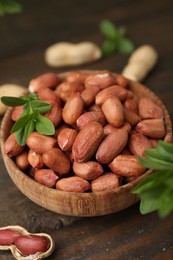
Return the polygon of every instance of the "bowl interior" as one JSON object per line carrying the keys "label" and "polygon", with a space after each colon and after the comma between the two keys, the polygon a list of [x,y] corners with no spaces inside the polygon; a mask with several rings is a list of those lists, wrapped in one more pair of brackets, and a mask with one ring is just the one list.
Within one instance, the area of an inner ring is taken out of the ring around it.
{"label": "bowl interior", "polygon": [[[117,212],[130,206],[137,202],[139,199],[137,196],[131,193],[131,189],[138,183],[147,175],[151,172],[147,170],[143,175],[132,181],[118,188],[107,191],[97,192],[93,193],[91,192],[81,193],[67,192],[61,191],[46,187],[40,184],[24,173],[17,167],[15,163],[12,159],[8,157],[4,151],[4,145],[5,141],[9,134],[13,123],[11,119],[11,114],[12,110],[10,107],[5,114],[1,124],[1,150],[4,162],[8,172],[11,178],[20,191],[24,194],[30,199],[39,205],[47,209],[61,214],[73,216],[95,216],[104,215],[112,213]],[[135,94],[139,97],[145,96],[151,99],[160,106],[161,106],[164,112],[165,117],[165,121],[166,133],[164,140],[167,142],[171,142],[172,136],[172,127],[170,117],[167,110],[161,100],[151,91],[140,83],[129,81],[129,89]],[[62,78],[65,74],[61,74]]]}

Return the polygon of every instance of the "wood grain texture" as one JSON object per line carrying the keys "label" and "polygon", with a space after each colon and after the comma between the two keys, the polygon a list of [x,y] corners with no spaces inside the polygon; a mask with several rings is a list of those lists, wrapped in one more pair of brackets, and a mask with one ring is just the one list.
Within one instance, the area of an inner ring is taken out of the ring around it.
{"label": "wood grain texture", "polygon": [[[21,84],[27,87],[30,79],[35,76],[48,71],[57,71],[47,66],[44,61],[44,49],[54,42],[65,40],[75,42],[90,40],[100,44],[104,40],[98,30],[98,24],[103,19],[111,19],[117,26],[122,25],[127,26],[127,35],[135,42],[136,46],[148,43],[154,45],[159,55],[159,62],[144,81],[147,86],[159,96],[173,119],[173,108],[172,104],[173,96],[172,82],[173,68],[173,4],[172,0],[131,1],[125,0],[121,1],[117,0],[84,1],[78,0],[71,1],[67,0],[59,1],[52,0],[46,1],[39,0],[35,1],[27,1],[17,0],[24,5],[24,11],[17,15],[8,15],[0,18],[0,84],[9,82]],[[142,259],[167,260],[173,260],[173,214],[161,221],[155,213],[141,217],[139,210],[139,203],[118,213],[100,217],[82,218],[61,215],[42,208],[25,197],[16,187],[11,180],[6,171],[0,156],[0,226],[15,224],[21,225],[31,232],[47,232],[56,240],[56,251],[47,259],[54,260],[60,259],[69,260],[94,260],[99,258],[103,260],[138,260]],[[81,69],[106,69],[120,73],[128,61],[128,56],[115,54],[110,57],[102,59],[92,64],[83,65]],[[15,259],[7,252],[0,252],[0,260],[10,260]],[[68,68],[61,68],[58,72],[65,72]]]}

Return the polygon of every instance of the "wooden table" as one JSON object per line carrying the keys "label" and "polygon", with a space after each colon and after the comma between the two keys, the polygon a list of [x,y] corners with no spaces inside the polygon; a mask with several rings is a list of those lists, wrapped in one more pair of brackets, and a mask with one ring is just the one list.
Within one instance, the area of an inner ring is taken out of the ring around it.
{"label": "wooden table", "polygon": [[[0,17],[0,84],[9,83],[17,83],[27,87],[30,79],[35,76],[48,71],[62,72],[68,69],[53,69],[47,66],[44,60],[44,51],[49,45],[59,41],[65,41],[78,42],[86,40],[91,40],[101,45],[103,38],[99,31],[99,22],[103,19],[111,19],[117,26],[124,25],[127,29],[127,35],[139,46],[147,43],[153,45],[159,53],[159,63],[143,82],[160,97],[165,104],[173,120],[173,4],[172,0],[129,1],[125,0],[121,1],[115,0],[85,1],[76,0],[72,1],[65,0],[61,1],[50,0],[46,1],[39,0],[35,1],[21,1],[24,9],[21,14]],[[1,157],[0,159],[0,226],[13,225],[20,225],[32,232],[47,232],[55,239],[56,245],[55,252],[48,259],[57,260],[98,259],[102,260],[113,259],[122,260],[155,259],[173,259],[173,214],[161,221],[155,213],[143,216],[139,212],[139,203],[118,213],[100,217],[82,218],[59,215],[42,208],[31,201],[16,188],[7,173]],[[129,57],[118,53],[94,63],[80,66],[83,69],[107,69],[117,72],[121,72]],[[0,252],[0,260],[14,259],[9,252]],[[79,67],[73,67],[72,69],[78,69]]]}

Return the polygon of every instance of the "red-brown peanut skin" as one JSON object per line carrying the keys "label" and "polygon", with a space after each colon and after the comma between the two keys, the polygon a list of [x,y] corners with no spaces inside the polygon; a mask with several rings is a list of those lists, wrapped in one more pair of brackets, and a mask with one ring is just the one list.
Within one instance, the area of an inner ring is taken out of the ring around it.
{"label": "red-brown peanut skin", "polygon": [[124,108],[124,117],[125,121],[127,121],[131,126],[135,126],[139,121],[140,123],[141,118],[134,112],[133,111],[126,108]]}
{"label": "red-brown peanut skin", "polygon": [[116,75],[116,81],[118,84],[119,85],[124,88],[126,88],[128,85],[128,80],[122,75]]}
{"label": "red-brown peanut skin", "polygon": [[153,118],[158,119],[156,118],[161,119],[165,118],[164,117],[163,111],[161,107],[160,107],[156,104],[150,99],[148,97],[146,98],[147,97],[143,97],[139,99],[139,114],[142,119],[155,119]]}
{"label": "red-brown peanut skin", "polygon": [[72,148],[72,153],[74,160],[75,161],[80,162],[84,162],[90,160],[90,159],[94,154],[103,138],[104,133],[103,132],[103,127],[97,122],[91,122],[81,129],[76,138]]}
{"label": "red-brown peanut skin", "polygon": [[29,166],[28,155],[28,151],[23,151],[23,152],[16,156],[15,159],[16,165],[22,170],[26,170]]}
{"label": "red-brown peanut skin", "polygon": [[96,95],[95,102],[97,105],[101,105],[105,102],[107,98],[115,96],[116,97],[120,100],[123,101],[126,99],[128,92],[127,90],[117,85],[112,85],[114,86],[111,86],[102,90]]}
{"label": "red-brown peanut skin", "polygon": [[33,132],[27,137],[26,142],[26,143],[31,150],[39,154],[43,154],[46,151],[52,148],[57,146],[57,142],[55,138],[53,137],[48,136],[41,134],[37,132]]}
{"label": "red-brown peanut skin", "polygon": [[20,233],[14,230],[10,229],[3,229],[1,230],[0,231],[0,246],[5,246],[9,245],[14,244],[15,240],[21,235]]}
{"label": "red-brown peanut skin", "polygon": [[38,94],[39,101],[40,100],[41,100],[45,102],[47,102],[52,105],[58,103],[60,105],[61,103],[59,98],[55,95],[55,91],[51,90],[53,89],[46,88],[42,88],[44,89],[40,89],[37,94]]}
{"label": "red-brown peanut skin", "polygon": [[23,111],[23,107],[21,106],[16,106],[13,110],[11,115],[11,119],[16,122],[20,117],[22,115]]}
{"label": "red-brown peanut skin", "polygon": [[37,170],[34,175],[34,179],[38,182],[44,185],[45,186],[50,188],[53,187],[59,178],[55,173],[53,170],[49,169],[39,169],[41,170]]}
{"label": "red-brown peanut skin", "polygon": [[48,118],[54,125],[56,128],[59,125],[62,119],[62,110],[58,103],[54,103],[56,104],[53,104],[50,111],[44,114],[44,116]]}
{"label": "red-brown peanut skin", "polygon": [[125,177],[134,176],[139,176],[145,172],[145,170],[141,164],[140,163],[138,159],[133,155],[118,155],[113,161],[108,164],[108,165],[112,172],[113,172],[121,176],[127,176]]}
{"label": "red-brown peanut skin", "polygon": [[100,72],[93,73],[88,76],[85,80],[85,86],[88,87],[96,86],[101,89],[107,88],[108,87],[112,85],[116,82],[116,80],[115,76],[108,71],[98,71]]}
{"label": "red-brown peanut skin", "polygon": [[120,186],[121,182],[120,184],[120,176],[119,176],[115,174],[110,172],[107,172],[97,178],[91,182],[91,188],[92,192],[106,191],[109,190],[114,189]]}
{"label": "red-brown peanut skin", "polygon": [[86,88],[82,91],[81,96],[85,104],[85,106],[88,106],[92,104],[93,103],[94,103],[96,95],[97,95],[97,92],[98,94],[100,90],[98,86],[94,86]]}
{"label": "red-brown peanut skin", "polygon": [[132,111],[137,114],[138,114],[138,103],[139,101],[137,97],[135,96],[132,98],[127,98],[124,103],[125,104],[123,104],[126,109],[127,107],[127,109]]}
{"label": "red-brown peanut skin", "polygon": [[27,256],[35,254],[38,252],[46,252],[48,249],[50,245],[49,246],[49,242],[46,237],[35,235],[20,235],[15,241],[15,245],[20,252],[23,256]]}
{"label": "red-brown peanut skin", "polygon": [[127,143],[128,139],[128,134],[126,130],[122,129],[117,129],[114,131],[105,138],[100,144],[96,153],[96,159],[99,163],[106,164],[112,161],[125,147]]}
{"label": "red-brown peanut skin", "polygon": [[44,74],[43,74],[31,80],[29,85],[29,89],[31,92],[35,92],[36,93],[42,88],[55,88],[58,84],[60,81],[60,80],[56,74],[51,72],[49,72]]}
{"label": "red-brown peanut skin", "polygon": [[10,134],[8,138],[6,139],[4,147],[5,152],[9,157],[13,157],[18,155],[19,154],[24,150],[25,146],[20,146],[17,142],[16,138],[15,133],[11,133],[13,134]]}
{"label": "red-brown peanut skin", "polygon": [[74,176],[70,177],[61,179],[58,181],[57,181],[56,185],[56,189],[59,190],[70,192],[84,192],[90,189],[90,183],[86,180],[78,176]]}
{"label": "red-brown peanut skin", "polygon": [[69,81],[67,82],[74,83],[72,82],[77,83],[84,84],[84,82],[86,78],[88,75],[89,74],[82,71],[78,70],[70,72],[69,72],[67,76],[66,77],[66,81]]}
{"label": "red-brown peanut skin", "polygon": [[128,145],[129,151],[130,149],[131,154],[136,155],[138,155],[142,157],[145,157],[145,152],[143,152],[147,149],[151,149],[152,147],[150,140],[145,136],[143,134],[136,132],[135,132],[131,134],[129,140]]}
{"label": "red-brown peanut skin", "polygon": [[58,144],[61,149],[61,150],[66,151],[71,151],[72,149],[72,147],[78,133],[77,130],[70,128],[65,127],[61,129],[57,136],[57,140]]}
{"label": "red-brown peanut skin", "polygon": [[42,154],[39,154],[35,152],[30,149],[29,150],[28,155],[28,159],[29,163],[33,168],[38,169],[42,169],[44,165],[44,163],[42,159]]}
{"label": "red-brown peanut skin", "polygon": [[81,115],[83,111],[84,105],[83,99],[81,98],[80,93],[77,93],[69,98],[66,103],[63,109],[62,113],[62,117],[65,123],[69,124],[70,125],[74,125],[79,116]]}
{"label": "red-brown peanut skin", "polygon": [[69,172],[70,168],[70,161],[68,157],[58,148],[52,148],[43,153],[43,161],[46,166],[54,171],[59,173],[62,174],[67,174]]}
{"label": "red-brown peanut skin", "polygon": [[165,134],[165,128],[163,119],[145,119],[147,120],[143,120],[138,123],[135,129],[137,130],[135,131],[142,133],[142,134],[147,136],[151,138],[154,138],[159,139],[164,138]]}
{"label": "red-brown peanut skin", "polygon": [[92,180],[96,178],[102,174],[103,174],[103,167],[98,162],[94,161],[90,161],[82,163],[74,162],[73,165],[73,170],[76,175],[87,180]]}
{"label": "red-brown peanut skin", "polygon": [[102,105],[102,110],[107,120],[112,126],[117,127],[121,127],[123,125],[124,121],[124,110],[122,105],[120,101],[117,97],[109,97]]}
{"label": "red-brown peanut skin", "polygon": [[97,122],[101,124],[103,126],[105,125],[106,121],[105,117],[103,113],[104,112],[94,111],[89,111],[84,113],[77,119],[76,124],[79,129],[81,129],[89,123],[92,122]]}
{"label": "red-brown peanut skin", "polygon": [[130,134],[131,129],[131,125],[127,122],[125,122],[122,127],[118,128],[114,127],[113,126],[109,124],[105,125],[103,131],[104,129],[104,136],[106,136],[110,134],[115,131],[117,131],[117,129],[124,130],[122,131],[126,130],[128,134],[129,132]]}
{"label": "red-brown peanut skin", "polygon": [[69,82],[65,81],[66,82],[63,82],[59,85],[58,86],[55,91],[55,93],[59,98],[65,102],[72,96],[77,93],[81,93],[84,89],[84,85],[80,83],[72,82],[73,83]]}

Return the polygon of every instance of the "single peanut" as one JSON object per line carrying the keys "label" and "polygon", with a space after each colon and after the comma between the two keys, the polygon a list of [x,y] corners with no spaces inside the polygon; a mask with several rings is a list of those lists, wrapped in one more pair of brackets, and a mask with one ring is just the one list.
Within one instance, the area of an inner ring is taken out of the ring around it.
{"label": "single peanut", "polygon": [[127,121],[131,126],[135,126],[138,122],[140,122],[141,119],[140,116],[139,116],[134,112],[133,111],[126,108],[124,108],[124,117],[125,121]]}
{"label": "single peanut", "polygon": [[72,152],[74,160],[78,162],[83,162],[87,161],[93,156],[99,145],[103,137],[103,127],[97,122],[91,122],[81,129],[76,138],[72,148]]}
{"label": "single peanut", "polygon": [[69,72],[67,76],[66,77],[66,81],[72,83],[77,83],[84,84],[84,82],[85,80],[88,75],[88,73],[83,72],[85,71],[79,71],[81,70],[77,71],[78,70],[70,72]]}
{"label": "single peanut", "polygon": [[16,165],[22,170],[26,170],[29,166],[28,155],[28,151],[23,151],[23,152],[16,156],[15,159]]}
{"label": "single peanut", "polygon": [[72,125],[76,123],[77,118],[81,115],[83,111],[84,105],[83,99],[81,97],[79,93],[77,93],[69,98],[66,103],[63,109],[62,114],[62,115],[64,122],[70,125]]}
{"label": "single peanut", "polygon": [[60,80],[56,74],[51,72],[47,73],[46,73],[39,76],[31,80],[29,84],[29,90],[30,92],[34,92],[37,93],[40,89],[45,88],[55,88],[58,84],[60,81]]}
{"label": "single peanut", "polygon": [[68,127],[63,127],[65,128],[62,128],[59,132],[57,136],[57,140],[58,144],[61,149],[61,150],[66,151],[71,151],[72,149],[73,144],[78,133],[76,130]]}
{"label": "single peanut", "polygon": [[53,170],[49,169],[39,169],[41,170],[37,170],[34,175],[34,179],[38,182],[42,184],[47,187],[53,187],[59,178],[55,173]]}
{"label": "single peanut", "polygon": [[142,133],[142,134],[147,136],[151,138],[161,139],[162,138],[165,136],[165,127],[163,119],[147,119],[139,122],[136,126],[136,131]]}
{"label": "single peanut", "polygon": [[121,127],[123,125],[124,121],[124,112],[123,107],[120,101],[117,97],[109,97],[102,105],[102,110],[106,118],[109,123],[110,124],[115,127]]}
{"label": "single peanut", "polygon": [[137,114],[138,114],[138,98],[136,97],[132,98],[129,98],[125,100],[124,104],[123,104],[125,108],[132,111]]}
{"label": "single peanut", "polygon": [[120,176],[119,176],[115,174],[110,172],[107,172],[97,178],[93,180],[92,180],[91,184],[91,188],[92,192],[106,191],[109,190],[114,189],[120,186],[121,184],[120,180]]}
{"label": "single peanut", "polygon": [[112,85],[116,82],[116,80],[115,76],[108,71],[98,71],[100,72],[93,73],[88,76],[85,80],[85,86],[87,87],[91,87],[96,86],[101,89],[107,88],[108,87]]}
{"label": "single peanut", "polygon": [[59,190],[70,192],[84,192],[90,189],[90,183],[86,180],[78,176],[72,176],[72,177],[60,179],[61,180],[57,181],[56,185],[56,189]]}
{"label": "single peanut", "polygon": [[103,167],[98,162],[92,161],[88,161],[83,163],[75,162],[73,164],[73,170],[76,175],[87,180],[92,180],[96,178],[102,174],[103,174]]}
{"label": "single peanut", "polygon": [[37,132],[33,132],[27,137],[26,142],[29,148],[33,151],[39,154],[43,154],[46,151],[52,148],[57,146],[57,142],[55,138],[53,137],[48,136],[41,134]]}
{"label": "single peanut", "polygon": [[15,133],[11,133],[13,134],[10,134],[8,138],[6,139],[4,147],[5,152],[9,157],[13,157],[18,155],[19,154],[24,150],[25,146],[20,146],[17,142],[16,138]]}
{"label": "single peanut", "polygon": [[50,111],[44,114],[44,116],[48,118],[54,125],[56,128],[59,125],[62,119],[62,110],[58,103],[54,103],[56,104],[53,104]]}
{"label": "single peanut", "polygon": [[28,159],[29,163],[33,168],[38,169],[42,169],[44,165],[43,158],[42,160],[42,155],[35,152],[30,149],[28,153]]}
{"label": "single peanut", "polygon": [[142,134],[137,132],[133,132],[135,133],[132,133],[129,139],[128,145],[130,152],[134,155],[138,155],[142,157],[145,157],[145,150],[147,149],[151,149],[152,147],[150,140],[145,136]]}
{"label": "single peanut", "polygon": [[121,176],[127,176],[125,177],[134,176],[138,176],[142,175],[145,171],[145,169],[140,163],[138,159],[133,155],[123,155],[119,154],[112,162],[111,161],[108,165],[112,172],[113,172]]}
{"label": "single peanut", "polygon": [[62,174],[67,174],[69,172],[70,168],[70,161],[68,157],[58,148],[51,148],[43,153],[43,161],[46,166],[54,171],[59,173]]}
{"label": "single peanut", "polygon": [[106,164],[113,160],[124,148],[126,146],[128,139],[128,134],[126,130],[122,129],[115,129],[113,132],[106,136],[106,137],[100,144],[96,153],[96,160],[100,163]]}
{"label": "single peanut", "polygon": [[77,125],[79,129],[81,129],[89,123],[92,122],[97,122],[101,124],[103,126],[105,125],[106,121],[105,117],[103,113],[104,112],[91,111],[83,113],[78,119],[77,118],[76,125]]}
{"label": "single peanut", "polygon": [[15,245],[19,251],[23,256],[28,256],[36,254],[38,252],[46,252],[48,249],[50,245],[49,246],[49,242],[47,238],[43,236],[35,235],[20,235],[15,241]]}
{"label": "single peanut", "polygon": [[158,119],[156,118],[160,119],[163,119],[164,117],[163,111],[161,107],[160,107],[156,104],[150,99],[147,97],[143,97],[139,99],[139,114],[142,119],[155,119],[153,118]]}
{"label": "single peanut", "polygon": [[5,246],[9,245],[14,244],[15,241],[21,234],[17,231],[10,229],[1,229],[0,232],[0,246]]}
{"label": "single peanut", "polygon": [[127,78],[122,75],[118,74],[116,76],[116,83],[120,86],[124,88],[127,88],[128,84],[128,82]]}
{"label": "single peanut", "polygon": [[62,100],[65,102],[72,96],[77,93],[82,93],[84,89],[84,85],[80,83],[73,82],[69,82],[65,81],[63,82],[57,86],[56,91],[55,89],[55,94]]}
{"label": "single peanut", "polygon": [[14,108],[11,114],[11,119],[16,122],[22,114],[23,112],[23,107],[22,106],[18,106]]}
{"label": "single peanut", "polygon": [[81,96],[85,104],[85,106],[88,106],[92,104],[93,103],[94,103],[95,98],[97,94],[97,92],[98,94],[100,90],[98,86],[90,86],[92,87],[88,87],[83,90],[81,94]]}
{"label": "single peanut", "polygon": [[121,101],[124,101],[126,99],[128,92],[127,90],[123,88],[118,85],[113,85],[111,86],[106,88],[102,90],[96,95],[95,102],[97,105],[101,105],[105,102],[107,98],[115,96],[116,97]]}
{"label": "single peanut", "polygon": [[48,103],[52,105],[58,103],[60,105],[61,103],[59,98],[56,94],[55,96],[55,91],[51,90],[53,89],[47,88],[41,88],[40,90],[39,88],[38,94],[37,92],[39,100],[41,100]]}

